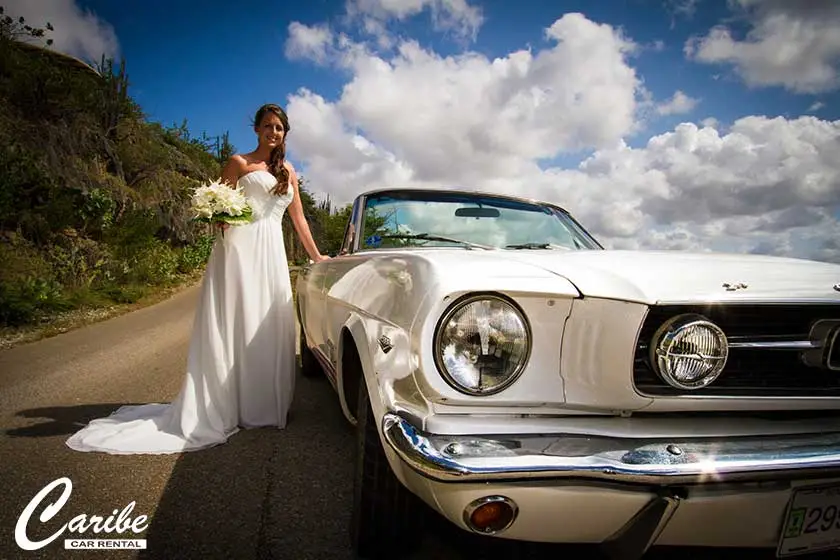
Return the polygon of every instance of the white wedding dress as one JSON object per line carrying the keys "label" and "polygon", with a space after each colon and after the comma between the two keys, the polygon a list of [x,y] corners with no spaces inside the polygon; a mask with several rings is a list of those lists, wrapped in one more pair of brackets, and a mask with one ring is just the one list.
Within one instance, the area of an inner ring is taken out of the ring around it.
{"label": "white wedding dress", "polygon": [[273,426],[284,428],[293,396],[295,377],[295,323],[289,274],[282,229],[282,217],[295,195],[291,184],[285,195],[277,196],[271,192],[277,181],[269,171],[260,170],[247,173],[238,180],[254,212],[254,222],[230,227],[217,240],[208,261],[193,325],[185,379],[179,394],[171,404],[150,404],[121,407],[110,416],[94,420],[67,440],[67,446],[78,451],[95,451],[113,454],[160,454],[202,449],[223,443],[241,428]]}

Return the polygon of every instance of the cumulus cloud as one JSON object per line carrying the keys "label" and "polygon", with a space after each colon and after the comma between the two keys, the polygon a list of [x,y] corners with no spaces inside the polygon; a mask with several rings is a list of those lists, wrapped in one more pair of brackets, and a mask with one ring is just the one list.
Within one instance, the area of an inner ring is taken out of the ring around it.
{"label": "cumulus cloud", "polygon": [[87,61],[99,62],[103,54],[107,57],[117,57],[119,53],[119,44],[113,27],[89,10],[84,10],[73,0],[39,0],[35,2],[28,0],[5,0],[6,13],[15,17],[24,17],[27,23],[35,27],[44,27],[48,21],[53,25],[54,31],[48,32],[48,38],[54,39],[51,48]]}
{"label": "cumulus cloud", "polygon": [[[574,170],[560,172],[564,185],[554,196],[568,201],[581,217],[618,246],[667,247],[679,240],[679,247],[704,247],[748,252],[753,251],[814,257],[820,243],[826,242],[836,219],[830,209],[840,210],[840,122],[824,122],[809,116],[790,121],[783,118],[747,117],[736,121],[726,136],[711,127],[699,128],[692,124],[681,124],[674,131],[653,137],[644,148],[598,151]],[[616,209],[602,210],[603,200],[609,200]]]}
{"label": "cumulus cloud", "polygon": [[465,0],[346,0],[346,10],[348,19],[362,22],[365,31],[377,37],[381,46],[390,45],[391,40],[387,32],[387,22],[391,20],[403,21],[427,10],[431,13],[433,28],[438,31],[447,32],[460,39],[475,40],[479,29],[483,23],[484,17],[480,8],[470,4]]}
{"label": "cumulus cloud", "polygon": [[700,100],[691,97],[679,90],[677,90],[672,97],[672,98],[657,106],[656,110],[658,114],[663,115],[683,114],[691,112],[696,107]]}
{"label": "cumulus cloud", "polygon": [[721,125],[717,118],[712,117],[708,117],[703,119],[700,123],[702,127],[709,127],[714,128],[720,131],[721,129]]}
{"label": "cumulus cloud", "polygon": [[328,52],[333,40],[332,32],[325,24],[309,26],[293,21],[288,28],[289,36],[285,48],[285,55],[291,59],[308,59],[321,64],[327,62]]}
{"label": "cumulus cloud", "polygon": [[797,93],[818,93],[837,89],[840,84],[838,77],[838,63],[840,59],[840,2],[833,0],[792,1],[788,0],[728,0],[731,6],[747,23],[750,29],[744,38],[739,39],[728,26],[719,25],[710,30],[706,36],[692,38],[686,42],[685,52],[688,57],[701,63],[731,65],[749,87],[780,86]]}
{"label": "cumulus cloud", "polygon": [[[545,31],[549,47],[536,53],[522,50],[494,60],[475,53],[444,57],[421,48],[415,41],[403,41],[397,48],[397,54],[388,60],[336,35],[332,44],[338,63],[354,74],[343,90],[340,100],[329,107],[354,129],[364,130],[365,136],[377,145],[386,146],[395,157],[411,166],[413,180],[472,183],[486,176],[503,176],[525,171],[535,159],[554,157],[563,151],[612,146],[637,127],[637,101],[643,93],[642,83],[625,59],[636,46],[610,26],[593,23],[580,14],[566,14]],[[307,107],[312,99],[293,97],[289,109]],[[317,146],[321,140],[308,138],[299,141]],[[355,150],[351,143],[345,142],[346,150]],[[313,135],[311,127],[300,135]]]}
{"label": "cumulus cloud", "polygon": [[[663,114],[688,110],[693,101],[680,90],[669,100],[651,105],[650,96],[630,62],[639,47],[618,29],[592,21],[579,14],[566,14],[546,29],[544,49],[516,51],[494,59],[472,52],[446,58],[411,41],[399,42],[394,55],[387,57],[342,35],[332,33],[327,43],[328,59],[348,73],[348,80],[337,99],[329,100],[310,90],[300,90],[288,99],[290,118],[307,125],[296,127],[291,149],[309,183],[338,203],[349,202],[356,194],[373,188],[403,186],[438,187],[452,186],[546,199],[567,208],[608,247],[771,253],[839,261],[837,216],[840,212],[840,121],[829,122],[810,116],[792,119],[751,116],[736,120],[724,130],[715,119],[705,119],[702,126],[686,123],[651,138],[644,146],[631,147],[623,140],[640,131],[640,117],[653,105]],[[545,164],[558,155],[582,150],[592,153],[574,169]]]}
{"label": "cumulus cloud", "polygon": [[828,220],[822,223],[822,226],[809,231],[807,240],[815,245],[815,249],[812,254],[815,259],[831,262],[840,262],[840,223],[836,220],[830,221]]}

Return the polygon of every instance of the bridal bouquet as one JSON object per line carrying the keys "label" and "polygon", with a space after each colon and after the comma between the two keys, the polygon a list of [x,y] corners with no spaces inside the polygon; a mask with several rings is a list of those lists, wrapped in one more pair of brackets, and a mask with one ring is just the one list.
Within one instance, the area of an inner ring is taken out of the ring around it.
{"label": "bridal bouquet", "polygon": [[232,188],[219,180],[202,185],[195,190],[192,197],[192,209],[194,216],[194,220],[205,223],[224,223],[235,225],[249,223],[252,218],[252,210],[241,188]]}

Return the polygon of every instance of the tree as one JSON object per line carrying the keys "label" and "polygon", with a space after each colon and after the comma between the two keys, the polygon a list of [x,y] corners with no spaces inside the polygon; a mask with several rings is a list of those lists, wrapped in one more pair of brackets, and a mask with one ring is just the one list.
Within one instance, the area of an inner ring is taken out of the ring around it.
{"label": "tree", "polygon": [[[46,36],[46,31],[55,31],[51,23],[47,22],[44,28],[33,27],[25,23],[25,18],[21,16],[16,20],[12,17],[5,14],[5,8],[0,5],[0,38],[24,42],[28,42],[34,39],[42,39]],[[54,40],[48,37],[45,42],[47,46],[51,46]]]}
{"label": "tree", "polygon": [[100,91],[100,119],[103,132],[103,149],[109,162],[111,172],[124,180],[125,175],[121,160],[116,154],[118,139],[118,126],[123,119],[133,113],[140,113],[135,108],[128,94],[129,85],[125,59],[121,60],[118,72],[114,74],[114,61],[110,58],[106,59],[104,54],[97,68],[105,81]]}
{"label": "tree", "polygon": [[36,29],[0,10],[0,170],[0,270],[0,326],[45,320],[57,312],[82,305],[108,305],[133,301],[177,279],[179,274],[190,274],[205,263],[214,239],[190,220],[189,194],[199,182],[218,175],[217,151],[203,147],[204,138],[192,138],[185,124],[170,135],[161,124],[147,121],[139,106],[131,99],[125,61],[101,60],[98,68],[43,46],[46,33],[53,28]]}
{"label": "tree", "polygon": [[216,144],[215,155],[217,160],[220,165],[224,165],[236,152],[235,146],[229,141],[229,131],[227,131],[220,137],[216,136]]}
{"label": "tree", "polygon": [[[300,175],[298,179],[301,203],[303,207],[303,213],[309,225],[313,238],[321,251],[326,251],[323,247],[323,225],[322,214],[317,207],[314,199],[308,191],[306,178]],[[285,213],[283,223],[283,234],[288,259],[290,263],[308,262],[308,256],[304,247],[296,235],[288,213]]]}

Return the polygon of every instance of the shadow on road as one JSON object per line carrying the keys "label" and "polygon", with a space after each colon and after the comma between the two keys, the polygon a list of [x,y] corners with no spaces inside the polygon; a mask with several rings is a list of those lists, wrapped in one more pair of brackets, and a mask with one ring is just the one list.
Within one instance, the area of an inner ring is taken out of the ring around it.
{"label": "shadow on road", "polygon": [[129,406],[140,403],[108,403],[106,404],[89,404],[68,406],[43,407],[24,410],[17,412],[15,416],[28,419],[40,419],[45,421],[29,426],[6,430],[5,435],[12,437],[48,437],[73,434],[92,420],[108,416],[122,406]]}
{"label": "shadow on road", "polygon": [[352,429],[341,415],[337,401],[324,395],[333,389],[325,379],[309,379],[297,376],[295,400],[291,408],[289,423],[285,430],[263,428],[240,431],[224,445],[181,455],[175,464],[147,533],[148,547],[140,558],[296,558],[350,558],[347,543],[352,465],[349,460],[352,449]]}
{"label": "shadow on road", "polygon": [[[335,392],[325,377],[305,378],[297,374],[295,398],[286,430],[258,429],[240,431],[222,446],[178,455],[145,533],[148,548],[138,556],[142,559],[315,559],[352,560],[348,535],[352,500],[354,431],[342,416]],[[430,521],[424,533],[405,535],[406,544],[419,544],[413,555],[401,555],[396,551],[392,558],[448,560],[542,558],[597,559],[595,550],[479,538],[462,531],[429,510]],[[92,419],[106,416],[123,405],[119,403],[33,408],[17,412],[16,417],[45,420],[32,426],[9,429],[5,433],[23,443],[26,439],[69,435]],[[68,454],[69,458],[79,461],[91,475],[73,474],[79,488],[97,488],[98,477],[117,477],[104,486],[125,487],[124,493],[132,495],[131,485],[150,484],[133,467],[157,473],[146,463],[160,463],[159,472],[165,469],[168,461],[145,457],[79,456]],[[681,559],[774,558],[772,550],[759,554],[739,550],[665,550],[650,553],[646,558]],[[120,503],[107,493],[87,498],[81,489],[80,503],[91,503],[90,511],[106,511],[101,504]],[[120,465],[107,471],[90,467],[106,464]],[[122,555],[107,555],[102,550],[97,558],[129,558]],[[150,503],[138,503],[138,511],[149,512]],[[25,494],[43,483],[28,483]],[[3,519],[15,519],[19,511],[12,511]],[[12,500],[16,507],[24,503],[19,499]]]}
{"label": "shadow on road", "polygon": [[[333,388],[324,378],[308,379],[297,375],[295,400],[290,413],[290,422],[285,430],[257,429],[238,432],[227,444],[203,451],[187,453],[178,458],[147,533],[148,549],[139,556],[144,559],[207,559],[252,558],[285,560],[326,559],[351,560],[348,533],[352,500],[354,432],[342,415]],[[406,543],[419,542],[418,549],[409,556],[400,556],[396,550],[393,558],[448,560],[539,558],[598,558],[593,550],[485,539],[464,532],[430,511],[430,522],[424,534],[406,534]],[[707,551],[703,554],[691,550],[691,558],[752,558],[743,552]],[[653,558],[683,558],[686,553],[664,551]]]}

